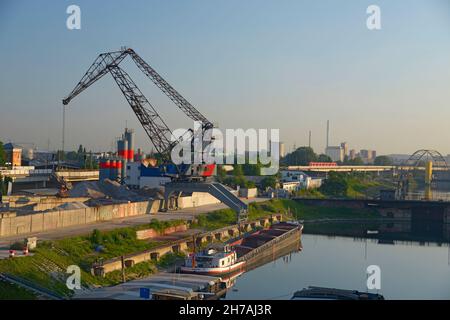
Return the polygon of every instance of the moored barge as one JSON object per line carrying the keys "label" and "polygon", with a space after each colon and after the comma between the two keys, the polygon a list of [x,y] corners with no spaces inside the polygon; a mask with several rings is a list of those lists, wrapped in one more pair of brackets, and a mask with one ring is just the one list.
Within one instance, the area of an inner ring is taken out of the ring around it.
{"label": "moored barge", "polygon": [[236,251],[232,249],[228,244],[219,248],[215,248],[211,247],[198,253],[190,254],[185,260],[184,266],[179,269],[183,273],[191,273],[207,275],[224,275],[241,271],[245,265],[245,261],[237,261],[237,256]]}
{"label": "moored barge", "polygon": [[297,251],[301,249],[300,239],[303,227],[301,224],[294,222],[281,222],[271,225],[270,227],[245,235],[241,238],[235,239],[222,246],[222,249],[212,248],[208,248],[198,253],[190,254],[185,261],[184,265],[179,270],[184,273],[190,273],[221,276],[227,274],[244,270],[247,271],[252,269],[264,261],[278,256],[278,252],[284,252],[284,248],[296,246]]}

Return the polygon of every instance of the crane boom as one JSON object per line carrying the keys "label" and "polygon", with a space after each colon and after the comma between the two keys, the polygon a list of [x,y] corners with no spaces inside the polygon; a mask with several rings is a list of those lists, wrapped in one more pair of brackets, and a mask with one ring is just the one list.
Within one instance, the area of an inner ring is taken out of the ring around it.
{"label": "crane boom", "polygon": [[172,133],[164,121],[159,115],[154,108],[127,73],[117,65],[107,67],[126,99],[132,109],[158,152],[167,160],[170,158],[170,151],[177,142],[174,140],[170,140]]}
{"label": "crane boom", "polygon": [[137,54],[134,50],[130,49],[130,54],[132,58],[138,67],[146,76],[150,78],[153,83],[159,88],[190,118],[195,121],[201,121],[203,125],[206,129],[212,128],[213,124],[207,119],[165,80],[146,62]]}
{"label": "crane boom", "polygon": [[[95,60],[70,94],[63,100],[63,104],[66,105],[82,92],[98,80],[108,73],[110,73],[121,90],[127,101],[155,147],[156,151],[161,155],[163,161],[170,162],[172,148],[182,141],[191,141],[193,144],[193,131],[189,129],[180,137],[174,137],[170,129],[152,105],[140,90],[131,78],[119,65],[127,55],[130,55],[140,70],[145,74],[187,115],[192,119],[196,121],[201,121],[203,126],[202,131],[212,128],[212,124],[171,86],[149,65],[137,54],[131,49],[124,49],[120,51],[108,52],[100,54]],[[179,167],[176,171],[180,172]]]}
{"label": "crane boom", "polygon": [[82,92],[95,82],[108,73],[109,70],[108,67],[113,64],[117,65],[127,56],[128,52],[126,51],[118,51],[114,52],[101,53],[91,65],[82,78],[75,87],[69,95],[63,100],[63,104],[66,105],[73,99]]}
{"label": "crane boom", "polygon": [[[247,212],[247,205],[231,192],[219,183],[208,182],[208,179],[216,173],[216,163],[184,163],[178,164],[170,163],[171,153],[175,146],[182,140],[194,144],[195,136],[192,130],[188,130],[181,138],[174,139],[172,132],[131,78],[119,65],[127,55],[130,55],[140,70],[159,88],[189,117],[195,121],[201,121],[203,133],[214,126],[206,118],[184,98],[132,49],[125,49],[120,51],[103,53],[99,55],[69,95],[63,99],[63,104],[67,105],[73,99],[91,85],[108,73],[110,73],[119,87],[156,149],[162,156],[165,163],[161,165],[160,169],[164,175],[169,177],[173,180],[165,184],[165,204],[167,209],[170,195],[174,192],[181,194],[181,192],[207,192],[225,203],[237,212],[239,221]],[[186,133],[189,134],[189,140],[185,140]]]}
{"label": "crane boom", "polygon": [[63,99],[63,104],[66,105],[74,98],[92,84],[105,75],[108,71],[108,66],[115,65],[119,65],[127,55],[130,55],[133,60],[141,71],[162,91],[190,118],[193,120],[202,122],[203,128],[205,130],[213,127],[212,123],[193,106],[160,75],[132,49],[128,48],[120,51],[108,52],[100,54],[84,75],[80,81],[67,98]]}

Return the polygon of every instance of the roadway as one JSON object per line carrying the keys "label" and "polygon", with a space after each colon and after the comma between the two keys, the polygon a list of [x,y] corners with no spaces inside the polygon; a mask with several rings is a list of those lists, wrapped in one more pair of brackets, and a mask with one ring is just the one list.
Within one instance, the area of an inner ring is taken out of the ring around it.
{"label": "roadway", "polygon": [[[201,206],[194,208],[190,208],[166,212],[159,212],[156,214],[149,214],[124,218],[107,221],[99,222],[83,225],[73,226],[41,232],[24,234],[16,236],[4,237],[0,238],[0,248],[8,248],[13,242],[21,241],[25,238],[30,237],[37,237],[39,241],[48,240],[55,240],[70,237],[90,234],[95,229],[105,231],[149,223],[153,218],[161,221],[174,220],[180,219],[185,220],[193,219],[195,216],[216,210],[227,208],[227,206],[221,203],[220,204],[216,204]],[[242,199],[245,203],[267,201],[267,198],[254,198],[250,199]]]}

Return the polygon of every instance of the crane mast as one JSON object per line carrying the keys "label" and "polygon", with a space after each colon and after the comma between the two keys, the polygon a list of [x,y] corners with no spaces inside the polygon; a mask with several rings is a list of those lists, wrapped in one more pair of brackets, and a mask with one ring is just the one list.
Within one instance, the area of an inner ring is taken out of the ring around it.
{"label": "crane mast", "polygon": [[69,95],[63,99],[63,104],[67,105],[77,96],[94,83],[108,73],[111,74],[157,151],[166,162],[160,167],[165,175],[171,177],[173,181],[165,183],[165,208],[168,209],[169,198],[174,194],[179,195],[183,192],[206,192],[212,195],[236,211],[238,222],[247,218],[248,206],[227,188],[219,183],[205,180],[216,173],[216,164],[204,163],[192,165],[188,164],[175,165],[170,163],[171,151],[181,140],[185,140],[186,133],[189,135],[191,146],[194,142],[195,137],[192,130],[187,131],[182,137],[175,139],[172,132],[153,106],[140,90],[131,78],[119,65],[125,58],[129,55],[141,71],[160,89],[191,119],[202,123],[202,137],[209,136],[204,133],[213,128],[213,124],[208,120],[133,50],[129,48],[118,51],[103,53],[98,56]]}
{"label": "crane mast", "polygon": [[158,152],[165,158],[171,155],[166,154],[173,148],[173,143],[169,138],[172,134],[169,128],[131,78],[126,72],[117,65],[113,65],[108,68],[114,79],[146,132]]}

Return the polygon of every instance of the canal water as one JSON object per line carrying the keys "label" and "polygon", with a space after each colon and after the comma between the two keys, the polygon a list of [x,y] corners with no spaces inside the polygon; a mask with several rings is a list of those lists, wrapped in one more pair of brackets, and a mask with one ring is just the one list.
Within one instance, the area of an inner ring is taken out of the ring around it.
{"label": "canal water", "polygon": [[370,292],[383,294],[386,299],[450,299],[450,245],[445,242],[435,242],[400,240],[382,240],[375,237],[369,238],[303,234],[301,244],[302,249],[291,253],[243,274],[236,281],[235,286],[228,291],[225,299],[290,299],[294,291],[311,286],[318,286],[368,291],[366,286],[367,278],[366,270],[369,265],[378,265],[381,270],[381,290],[368,290]]}

